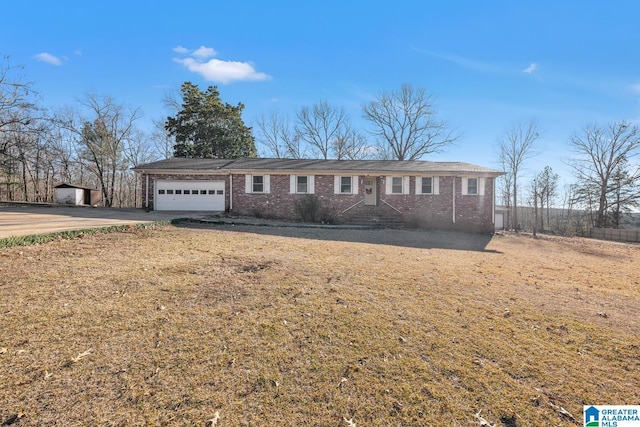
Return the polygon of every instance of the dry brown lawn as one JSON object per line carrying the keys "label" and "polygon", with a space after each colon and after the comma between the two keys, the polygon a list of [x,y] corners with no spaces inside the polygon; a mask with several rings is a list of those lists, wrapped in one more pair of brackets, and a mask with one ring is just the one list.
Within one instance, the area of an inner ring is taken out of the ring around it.
{"label": "dry brown lawn", "polygon": [[640,404],[640,246],[578,239],[547,238],[507,235],[489,237],[462,234],[388,230],[326,230],[238,226],[186,225],[89,236],[28,247],[0,249],[0,424],[22,426],[189,426],[482,426],[557,426],[582,425],[582,404]]}

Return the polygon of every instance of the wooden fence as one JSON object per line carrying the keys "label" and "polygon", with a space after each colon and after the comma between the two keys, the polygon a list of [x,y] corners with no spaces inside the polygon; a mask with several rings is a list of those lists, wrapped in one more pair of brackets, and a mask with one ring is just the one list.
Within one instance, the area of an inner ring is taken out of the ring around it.
{"label": "wooden fence", "polygon": [[597,239],[627,242],[640,242],[640,229],[623,229],[601,228],[591,228],[589,231],[589,237]]}

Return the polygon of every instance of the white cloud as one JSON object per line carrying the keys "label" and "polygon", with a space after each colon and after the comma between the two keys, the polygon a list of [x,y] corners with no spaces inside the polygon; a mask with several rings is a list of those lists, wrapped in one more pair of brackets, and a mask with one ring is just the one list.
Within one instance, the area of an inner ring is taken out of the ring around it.
{"label": "white cloud", "polygon": [[212,47],[201,46],[197,49],[192,51],[182,46],[173,47],[174,52],[189,56],[185,58],[174,58],[174,61],[183,65],[190,71],[200,74],[205,80],[227,84],[236,81],[258,81],[271,80],[270,76],[264,73],[256,71],[252,64],[246,62],[222,60],[213,58],[206,61],[206,59],[216,56],[217,52]]}
{"label": "white cloud", "polygon": [[182,46],[179,45],[175,47],[172,50],[177,53],[184,54],[185,54],[189,53],[189,49],[186,48]]}
{"label": "white cloud", "polygon": [[631,90],[638,95],[640,95],[640,83],[636,83],[636,84],[631,85]]}
{"label": "white cloud", "polygon": [[37,60],[48,63],[55,66],[59,66],[62,65],[62,61],[57,57],[48,53],[44,52],[36,55],[33,57]]}
{"label": "white cloud", "polygon": [[191,71],[199,74],[209,81],[219,82],[225,84],[235,81],[262,81],[272,79],[267,74],[256,71],[253,66],[246,62],[230,61],[225,61],[216,59],[212,59],[206,62],[201,62],[195,59],[191,58],[180,59],[176,58],[175,61],[182,64]]}
{"label": "white cloud", "polygon": [[217,52],[212,48],[202,46],[192,52],[192,56],[194,56],[203,59],[216,56]]}
{"label": "white cloud", "polygon": [[536,63],[531,63],[528,68],[524,69],[523,72],[529,74],[530,74],[534,73],[537,69],[538,67]]}

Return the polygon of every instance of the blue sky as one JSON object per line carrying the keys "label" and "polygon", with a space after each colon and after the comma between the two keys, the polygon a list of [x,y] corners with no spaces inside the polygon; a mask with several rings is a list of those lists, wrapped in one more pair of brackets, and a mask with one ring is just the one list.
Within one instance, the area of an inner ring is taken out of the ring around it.
{"label": "blue sky", "polygon": [[115,97],[120,102],[143,109],[142,127],[168,114],[161,101],[167,90],[176,90],[183,81],[192,81],[204,89],[209,85],[217,85],[225,102],[246,104],[244,120],[252,126],[257,118],[274,110],[293,118],[297,109],[325,100],[348,111],[354,123],[364,128],[360,108],[380,91],[398,89],[404,82],[434,93],[438,115],[464,134],[458,143],[446,152],[426,159],[464,161],[497,168],[495,149],[497,139],[512,124],[535,118],[541,130],[537,157],[528,163],[530,173],[551,166],[570,182],[569,172],[562,162],[570,155],[566,145],[570,136],[587,125],[623,120],[640,121],[640,33],[637,29],[640,5],[639,1],[398,1],[390,2],[330,0],[321,2],[267,1],[222,2],[166,1],[52,2],[23,0],[3,3],[0,30],[0,55],[9,55],[11,65],[24,65],[23,76],[34,84],[46,106],[70,105],[88,91]]}

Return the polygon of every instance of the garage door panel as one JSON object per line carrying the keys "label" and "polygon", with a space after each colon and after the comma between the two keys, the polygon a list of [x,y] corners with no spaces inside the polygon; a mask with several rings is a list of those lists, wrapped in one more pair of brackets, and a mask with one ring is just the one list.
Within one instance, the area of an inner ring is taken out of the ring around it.
{"label": "garage door panel", "polygon": [[157,181],[155,186],[156,190],[155,199],[155,210],[192,210],[223,211],[225,208],[225,181],[198,181],[177,180],[173,181]]}

